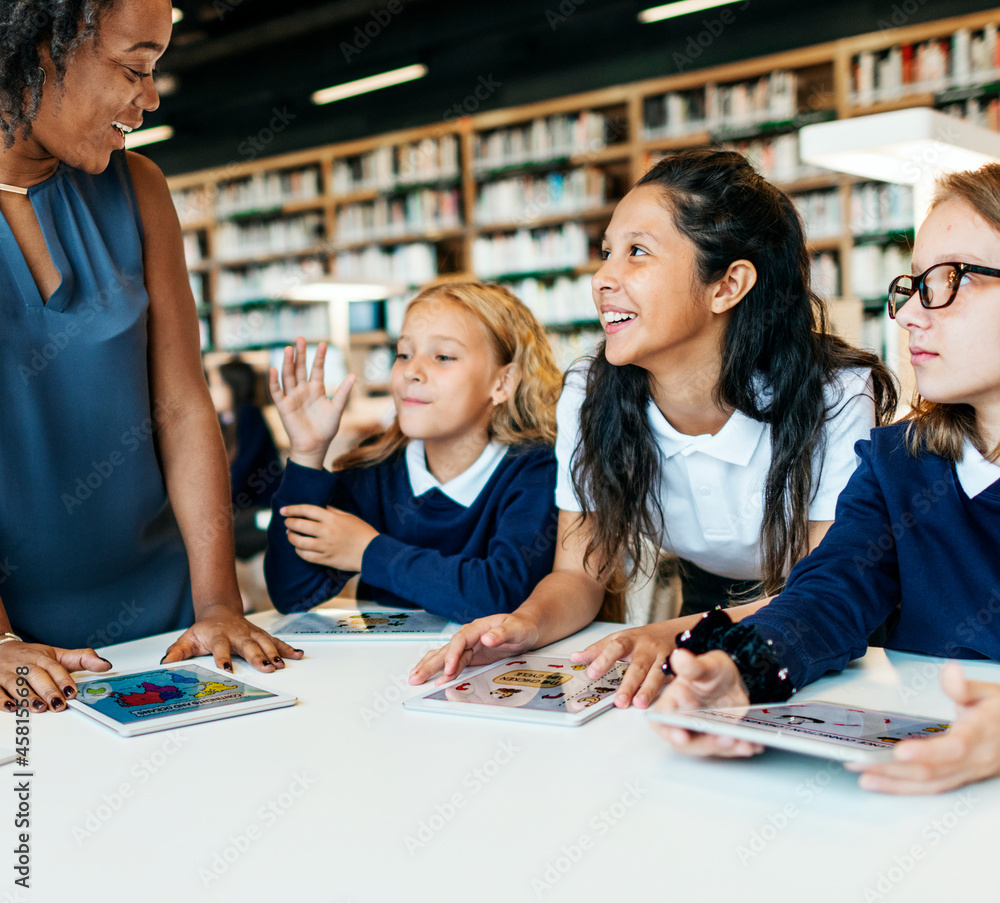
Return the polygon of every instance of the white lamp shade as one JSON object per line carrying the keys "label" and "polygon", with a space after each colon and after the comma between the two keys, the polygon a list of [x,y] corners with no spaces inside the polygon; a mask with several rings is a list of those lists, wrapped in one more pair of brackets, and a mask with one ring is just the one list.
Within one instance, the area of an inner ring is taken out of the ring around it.
{"label": "white lamp shade", "polygon": [[804,162],[866,178],[895,183],[914,185],[932,180],[943,173],[977,168],[985,163],[1000,159],[1000,135],[982,127],[926,107],[918,107],[804,126],[799,132],[800,156]]}

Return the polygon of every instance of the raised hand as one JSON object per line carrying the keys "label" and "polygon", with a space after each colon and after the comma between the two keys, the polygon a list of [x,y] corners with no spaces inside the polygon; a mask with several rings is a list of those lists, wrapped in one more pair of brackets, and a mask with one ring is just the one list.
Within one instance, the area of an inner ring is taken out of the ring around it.
{"label": "raised hand", "polygon": [[323,369],[327,348],[326,343],[319,343],[311,374],[307,376],[306,359],[306,344],[304,338],[298,337],[294,348],[287,346],[285,350],[280,383],[277,368],[271,368],[269,375],[269,389],[289,438],[291,448],[290,459],[299,465],[321,469],[330,444],[339,430],[341,419],[356,378],[353,374],[349,374],[331,397],[327,397],[323,377]]}

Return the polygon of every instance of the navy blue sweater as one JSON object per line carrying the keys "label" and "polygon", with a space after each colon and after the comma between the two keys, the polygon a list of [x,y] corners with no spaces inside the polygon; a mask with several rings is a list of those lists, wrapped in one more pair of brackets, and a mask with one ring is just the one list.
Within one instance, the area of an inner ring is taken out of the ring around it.
{"label": "navy blue sweater", "polygon": [[777,659],[788,668],[796,689],[866,653],[866,637],[899,606],[898,619],[885,644],[887,648],[954,658],[1000,660],[1000,479],[971,500],[963,490],[952,463],[928,452],[914,458],[905,450],[905,423],[872,430],[870,441],[858,441],[859,466],[837,501],[836,519],[818,548],[793,567],[785,590],[762,610],[745,620],[773,642]]}
{"label": "navy blue sweater", "polygon": [[556,543],[557,513],[554,503],[556,464],[551,448],[534,448],[508,451],[472,505],[466,509],[435,488],[416,498],[412,492],[404,455],[378,465],[336,472],[305,468],[290,462],[274,497],[265,568],[268,589],[277,610],[286,612],[310,609],[338,592],[353,574],[304,561],[289,542],[279,508],[292,504],[331,506],[358,516],[380,532],[364,552],[357,598],[395,606],[415,606],[462,623],[490,614],[513,611],[551,570]]}

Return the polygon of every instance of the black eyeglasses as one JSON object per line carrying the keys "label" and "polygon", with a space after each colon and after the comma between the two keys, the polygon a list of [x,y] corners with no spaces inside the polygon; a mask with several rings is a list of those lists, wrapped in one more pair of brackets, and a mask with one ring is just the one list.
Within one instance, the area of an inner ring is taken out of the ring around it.
{"label": "black eyeglasses", "polygon": [[1000,269],[958,262],[944,262],[934,265],[918,276],[904,275],[895,278],[889,286],[888,311],[891,318],[895,318],[899,310],[912,296],[916,291],[919,295],[922,306],[927,309],[944,308],[953,303],[967,273],[996,277],[1000,277]]}

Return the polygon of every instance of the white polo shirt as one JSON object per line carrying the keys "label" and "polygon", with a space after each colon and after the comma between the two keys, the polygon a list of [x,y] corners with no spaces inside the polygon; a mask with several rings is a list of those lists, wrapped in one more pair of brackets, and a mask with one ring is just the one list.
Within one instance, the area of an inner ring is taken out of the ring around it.
{"label": "white polo shirt", "polygon": [[495,441],[488,443],[481,454],[473,464],[462,473],[445,483],[440,483],[429,470],[427,465],[424,440],[409,440],[405,450],[405,460],[409,480],[414,496],[418,497],[435,488],[461,506],[467,508],[473,504],[508,451],[509,446]]}
{"label": "white polo shirt", "polygon": [[[768,426],[736,411],[716,435],[689,436],[676,431],[650,399],[647,415],[661,452],[661,500],[666,528],[661,547],[715,574],[736,579],[752,580],[761,577],[760,544],[765,480],[771,459],[771,438]],[[809,510],[809,521],[833,521],[837,498],[859,462],[854,452],[855,441],[867,438],[874,425],[874,410],[869,369],[843,370],[825,389],[826,403],[831,412],[824,428],[824,448],[813,457],[814,495]],[[556,452],[559,467],[555,503],[562,510],[581,511],[572,486],[570,463],[579,435],[579,412],[585,395],[586,369],[578,366],[569,372],[557,409],[558,432]]]}
{"label": "white polo shirt", "polygon": [[956,463],[955,467],[958,478],[964,492],[970,499],[974,498],[1000,478],[1000,465],[986,459],[978,449],[967,438],[964,443],[962,460]]}

